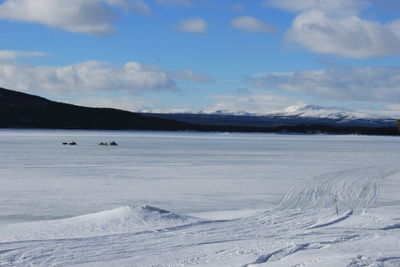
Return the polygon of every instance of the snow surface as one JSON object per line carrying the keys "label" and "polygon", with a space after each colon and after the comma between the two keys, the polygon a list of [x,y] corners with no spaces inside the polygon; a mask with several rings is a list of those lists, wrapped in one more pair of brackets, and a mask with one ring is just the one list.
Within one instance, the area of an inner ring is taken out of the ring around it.
{"label": "snow surface", "polygon": [[[1,156],[0,160],[0,266],[256,266],[400,266],[400,194],[399,138],[393,137],[358,136],[230,134],[168,133],[146,132],[20,131],[0,131]],[[120,145],[115,148],[97,146],[98,141],[108,141],[116,139]],[[79,142],[77,147],[62,147],[59,142],[72,140]]]}

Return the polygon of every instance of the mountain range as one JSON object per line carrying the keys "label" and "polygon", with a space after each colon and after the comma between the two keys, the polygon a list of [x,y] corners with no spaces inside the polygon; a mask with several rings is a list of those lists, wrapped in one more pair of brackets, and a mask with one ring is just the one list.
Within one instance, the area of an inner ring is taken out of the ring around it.
{"label": "mountain range", "polygon": [[378,116],[366,116],[347,110],[314,106],[291,107],[282,112],[263,115],[244,113],[237,115],[220,112],[210,114],[174,113],[137,113],[109,108],[93,108],[52,101],[42,97],[6,89],[0,87],[0,128],[66,129],[109,130],[149,130],[172,131],[204,131],[227,132],[263,132],[286,133],[318,133],[400,135],[394,118]]}
{"label": "mountain range", "polygon": [[186,113],[142,113],[149,116],[159,117],[197,124],[214,125],[230,125],[272,127],[280,126],[311,125],[319,124],[340,127],[395,127],[396,118],[392,116],[387,116],[370,112],[363,112],[342,108],[325,106],[309,105],[295,105],[278,112],[274,112],[267,114],[254,114],[242,111],[238,112],[228,112],[223,110],[219,110],[212,112]]}

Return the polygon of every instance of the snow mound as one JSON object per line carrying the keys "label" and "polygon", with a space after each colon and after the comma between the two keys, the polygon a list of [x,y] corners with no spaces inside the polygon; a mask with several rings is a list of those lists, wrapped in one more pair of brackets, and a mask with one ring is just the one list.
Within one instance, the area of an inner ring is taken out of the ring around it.
{"label": "snow mound", "polygon": [[190,217],[173,213],[169,211],[151,206],[145,205],[141,207],[122,206],[111,210],[102,211],[95,213],[84,215],[68,219],[71,220],[76,220],[92,222],[96,221],[105,225],[131,224],[138,225],[155,225],[153,226],[168,224],[172,224],[185,222],[194,218]]}
{"label": "snow mound", "polygon": [[165,228],[187,225],[199,222],[201,220],[194,217],[176,214],[169,211],[147,205],[140,207],[122,206],[114,209],[63,219],[8,225],[0,229],[0,242],[19,240],[37,240],[101,236],[105,235],[148,231],[159,231]]}

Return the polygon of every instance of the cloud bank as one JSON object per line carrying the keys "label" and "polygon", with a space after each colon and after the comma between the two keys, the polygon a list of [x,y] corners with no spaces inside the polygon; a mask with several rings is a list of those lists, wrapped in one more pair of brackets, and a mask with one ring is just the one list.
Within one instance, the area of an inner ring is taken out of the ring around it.
{"label": "cloud bank", "polygon": [[288,41],[296,43],[314,52],[334,55],[351,58],[367,58],[396,55],[400,55],[400,19],[383,24],[375,21],[364,20],[356,16],[351,16],[335,18],[328,17],[326,14],[318,10],[313,10],[300,14],[294,21],[292,26],[288,31],[286,37]]}
{"label": "cloud bank", "polygon": [[64,66],[36,66],[29,64],[19,63],[8,60],[0,60],[0,86],[16,90],[45,92],[51,94],[66,94],[71,93],[76,94],[100,91],[123,91],[129,94],[154,91],[176,91],[180,90],[176,81],[181,80],[199,82],[206,82],[213,79],[206,75],[196,73],[190,70],[184,70],[176,72],[169,72],[162,70],[159,66],[141,64],[137,62],[128,62],[121,66],[110,65],[104,62],[94,61],[88,61],[76,64]]}
{"label": "cloud bank", "polygon": [[372,67],[371,66],[358,68],[352,67],[346,67],[330,68],[326,70],[318,70],[302,71],[291,73],[269,73],[259,74],[252,77],[248,77],[247,81],[258,86],[270,89],[276,88],[284,91],[304,94],[307,96],[314,96],[324,99],[344,101],[355,101],[378,102],[395,103],[400,101],[400,67]]}
{"label": "cloud bank", "polygon": [[400,55],[400,19],[397,19],[383,23],[376,21],[363,19],[360,15],[364,9],[372,5],[372,1],[362,0],[287,0],[283,1],[277,0],[268,0],[263,2],[265,6],[277,8],[291,12],[298,13],[286,35],[286,40],[290,43],[296,44],[313,52],[332,55],[341,57],[359,59]]}
{"label": "cloud bank", "polygon": [[92,35],[105,35],[114,33],[115,29],[112,24],[117,21],[119,17],[116,9],[121,9],[128,10],[136,8],[138,12],[149,12],[148,6],[142,1],[114,0],[5,0],[0,5],[0,19],[4,19],[12,21],[35,23],[42,24],[52,28],[56,28],[71,32]]}

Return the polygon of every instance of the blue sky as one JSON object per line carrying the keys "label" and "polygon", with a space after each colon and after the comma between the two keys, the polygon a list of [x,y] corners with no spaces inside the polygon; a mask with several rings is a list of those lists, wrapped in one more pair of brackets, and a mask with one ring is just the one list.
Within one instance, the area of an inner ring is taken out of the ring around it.
{"label": "blue sky", "polygon": [[292,105],[330,105],[365,110],[373,110],[400,114],[400,1],[393,0],[217,0],[0,0],[0,86],[43,96],[56,100],[91,106],[103,106],[121,108],[133,111],[211,111],[220,110],[265,113],[283,109]]}

